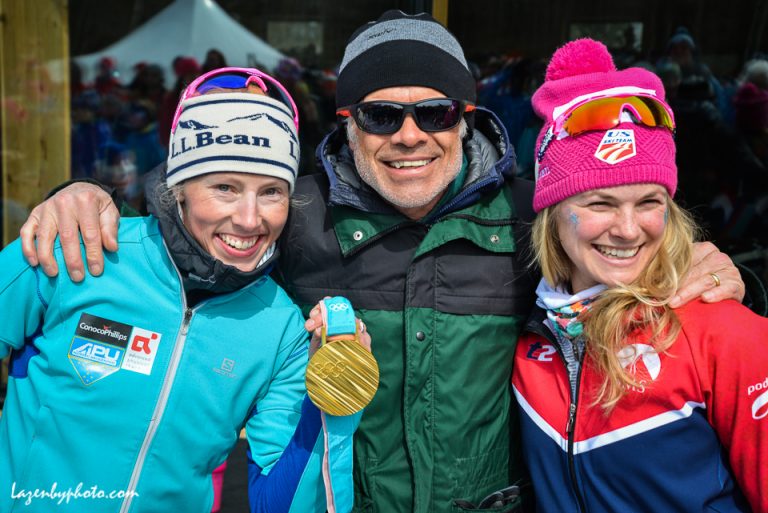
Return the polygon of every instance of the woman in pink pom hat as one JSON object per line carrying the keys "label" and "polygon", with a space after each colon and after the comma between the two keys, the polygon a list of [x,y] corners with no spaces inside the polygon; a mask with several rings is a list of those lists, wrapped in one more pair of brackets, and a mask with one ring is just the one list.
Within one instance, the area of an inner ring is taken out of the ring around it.
{"label": "woman in pink pom hat", "polygon": [[[534,204],[533,247],[544,277],[537,290],[537,305],[517,346],[512,384],[520,407],[525,459],[531,474],[539,512],[768,511],[768,321],[733,300],[710,305],[699,300],[673,311],[669,305],[690,265],[696,228],[689,215],[672,201],[677,184],[674,138],[674,115],[665,101],[663,85],[651,72],[636,68],[617,71],[604,44],[583,38],[557,49],[548,67],[545,82],[533,97],[534,110],[545,121],[537,142]],[[713,288],[721,285],[717,272],[709,274]]]}

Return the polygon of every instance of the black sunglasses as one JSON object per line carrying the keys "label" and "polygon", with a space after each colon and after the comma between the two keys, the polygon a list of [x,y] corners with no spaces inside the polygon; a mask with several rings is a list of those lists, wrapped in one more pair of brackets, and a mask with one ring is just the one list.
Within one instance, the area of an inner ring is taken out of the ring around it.
{"label": "black sunglasses", "polygon": [[339,117],[352,117],[360,129],[365,132],[378,135],[392,134],[400,130],[406,115],[410,113],[413,117],[419,129],[425,132],[437,132],[452,129],[459,123],[464,113],[474,111],[476,107],[472,104],[457,99],[447,98],[435,98],[409,103],[405,103],[389,101],[372,101],[359,103],[340,108],[336,112]]}

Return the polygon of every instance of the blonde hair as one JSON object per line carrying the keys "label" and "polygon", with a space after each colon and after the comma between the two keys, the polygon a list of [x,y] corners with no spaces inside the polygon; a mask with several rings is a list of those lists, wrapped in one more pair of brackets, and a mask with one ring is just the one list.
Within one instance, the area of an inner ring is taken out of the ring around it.
{"label": "blonde hair", "polygon": [[[699,231],[691,216],[671,199],[667,198],[667,221],[659,250],[633,283],[609,288],[598,297],[587,312],[583,320],[587,352],[597,371],[604,378],[592,405],[600,404],[607,413],[618,403],[628,388],[641,385],[626,371],[618,354],[626,345],[627,337],[636,330],[650,328],[651,337],[648,342],[658,352],[667,351],[681,330],[679,320],[668,304],[676,292],[681,278],[686,274],[691,264],[692,244]],[[533,222],[532,240],[535,259],[542,271],[544,277],[551,285],[570,285],[573,265],[563,248],[558,236],[557,219],[558,204],[541,211]]]}

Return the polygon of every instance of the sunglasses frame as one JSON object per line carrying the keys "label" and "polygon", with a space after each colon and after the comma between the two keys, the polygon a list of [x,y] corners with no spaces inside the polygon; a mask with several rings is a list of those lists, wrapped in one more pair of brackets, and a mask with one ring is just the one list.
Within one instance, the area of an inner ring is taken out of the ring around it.
{"label": "sunglasses frame", "polygon": [[628,105],[641,124],[645,125],[636,109],[630,104],[624,104],[620,110],[618,122],[612,127],[603,127],[585,130],[572,134],[565,129],[565,125],[575,111],[580,108],[591,103],[607,99],[619,99],[638,98],[642,100],[649,100],[656,105],[660,106],[669,118],[672,125],[671,127],[663,123],[654,126],[662,126],[668,129],[674,134],[676,127],[673,113],[670,107],[664,101],[653,95],[636,92],[633,94],[620,94],[591,97],[570,106],[555,119],[553,130],[559,140],[569,136],[573,136],[593,130],[606,130],[614,127],[621,123],[621,114]]}
{"label": "sunglasses frame", "polygon": [[194,80],[185,88],[180,97],[174,116],[172,124],[171,134],[175,133],[178,122],[183,111],[183,105],[184,101],[190,98],[198,96],[197,89],[203,83],[217,76],[229,74],[235,74],[239,73],[247,75],[246,81],[244,87],[254,84],[258,86],[264,93],[268,93],[269,89],[268,84],[275,86],[280,93],[287,107],[290,107],[294,124],[297,131],[299,130],[299,126],[298,109],[291,95],[281,83],[269,75],[255,68],[227,67],[212,70],[198,77]]}
{"label": "sunglasses frame", "polygon": [[[397,132],[401,129],[407,115],[410,114],[421,131],[432,133],[446,131],[451,129],[459,124],[464,114],[475,111],[477,107],[473,104],[459,99],[444,97],[424,99],[416,102],[400,102],[385,100],[373,100],[358,103],[339,108],[336,112],[337,116],[344,117],[351,117],[362,131],[375,135],[391,135]],[[449,127],[438,129],[426,129],[422,127],[417,115],[416,110],[420,104],[432,101],[443,101],[446,100],[458,103],[461,114],[455,124]],[[372,131],[362,127],[357,114],[360,108],[369,105],[375,104],[400,107],[400,119],[395,128],[390,131]]]}

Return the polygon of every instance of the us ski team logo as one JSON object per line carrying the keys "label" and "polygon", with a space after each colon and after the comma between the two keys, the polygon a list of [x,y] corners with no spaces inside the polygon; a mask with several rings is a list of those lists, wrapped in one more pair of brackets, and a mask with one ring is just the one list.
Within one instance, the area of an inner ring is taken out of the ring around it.
{"label": "us ski team logo", "polygon": [[636,145],[635,141],[634,130],[630,129],[617,129],[615,130],[608,130],[601,141],[594,155],[596,158],[609,164],[616,164],[632,157],[636,155]]}

